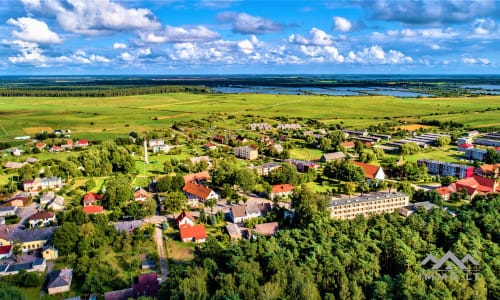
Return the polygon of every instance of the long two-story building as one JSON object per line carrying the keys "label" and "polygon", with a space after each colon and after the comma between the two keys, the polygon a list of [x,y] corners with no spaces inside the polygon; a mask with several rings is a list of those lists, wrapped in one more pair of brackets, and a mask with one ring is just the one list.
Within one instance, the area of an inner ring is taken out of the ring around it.
{"label": "long two-story building", "polygon": [[331,217],[341,219],[353,219],[358,215],[362,215],[366,217],[373,215],[385,213],[391,213],[398,210],[403,207],[408,206],[409,202],[409,196],[403,193],[397,192],[387,193],[389,192],[379,192],[377,193],[373,193],[367,194],[354,198],[333,199],[330,204],[329,209]]}

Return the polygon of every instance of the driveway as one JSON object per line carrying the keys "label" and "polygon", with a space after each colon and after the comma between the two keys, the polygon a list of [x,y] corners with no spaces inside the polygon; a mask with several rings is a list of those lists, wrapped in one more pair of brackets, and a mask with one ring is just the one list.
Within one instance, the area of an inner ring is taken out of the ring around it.
{"label": "driveway", "polygon": [[29,217],[37,212],[36,206],[38,206],[38,204],[37,203],[33,203],[28,206],[21,208],[21,213],[19,214],[20,220],[18,223],[18,228],[20,229],[24,229],[24,224]]}

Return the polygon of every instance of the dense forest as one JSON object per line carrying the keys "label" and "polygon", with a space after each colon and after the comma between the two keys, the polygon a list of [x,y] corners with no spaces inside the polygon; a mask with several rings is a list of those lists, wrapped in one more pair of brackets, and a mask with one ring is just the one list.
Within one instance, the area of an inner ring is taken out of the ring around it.
{"label": "dense forest", "polygon": [[[295,213],[294,219],[281,219],[279,233],[269,238],[264,237],[232,243],[225,239],[211,239],[197,249],[194,261],[188,264],[170,264],[168,278],[161,286],[161,299],[452,299],[500,299],[500,259],[499,255],[500,227],[500,196],[494,199],[478,200],[456,209],[456,217],[441,209],[434,209],[428,212],[422,209],[408,218],[404,218],[394,213],[375,216],[369,219],[359,217],[351,221],[331,220],[312,199],[297,204],[298,199],[294,197]],[[440,259],[447,251],[451,251],[460,259],[468,253],[479,262],[480,276],[475,280],[467,280],[462,271],[452,264],[453,272],[459,275],[457,280],[426,280],[422,274],[428,269],[420,264],[429,253]]]}

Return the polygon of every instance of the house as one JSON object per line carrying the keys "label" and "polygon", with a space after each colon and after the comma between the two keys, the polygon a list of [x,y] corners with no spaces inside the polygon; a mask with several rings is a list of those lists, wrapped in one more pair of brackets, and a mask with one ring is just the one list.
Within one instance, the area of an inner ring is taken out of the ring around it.
{"label": "house", "polygon": [[88,192],[88,193],[84,195],[83,201],[83,205],[86,206],[95,205],[100,203],[104,198],[105,197],[101,194],[99,194],[92,192]]}
{"label": "house", "polygon": [[44,150],[42,149],[46,148],[47,145],[46,144],[42,142],[39,142],[35,144],[35,147],[40,150]]}
{"label": "house", "polygon": [[39,161],[37,158],[32,157],[28,157],[26,160],[26,163],[33,164]]}
{"label": "house", "polygon": [[355,143],[352,141],[345,141],[341,143],[341,146],[345,149],[351,149],[355,147]]}
{"label": "house", "polygon": [[252,168],[256,170],[258,175],[261,176],[266,176],[273,171],[281,168],[282,167],[281,164],[275,162],[272,162],[268,163],[254,167]]}
{"label": "house", "polygon": [[206,241],[207,236],[205,226],[202,224],[194,225],[192,226],[188,224],[184,224],[179,227],[180,231],[180,237],[182,242],[190,242],[201,243]]}
{"label": "house", "polygon": [[41,253],[42,253],[42,257],[46,260],[54,260],[58,258],[58,251],[54,246],[50,245],[47,245],[43,247]]}
{"label": "house", "polygon": [[183,211],[176,219],[176,223],[178,227],[179,228],[184,225],[194,226],[195,224],[195,220],[193,216],[188,212],[184,210]]}
{"label": "house", "polygon": [[27,206],[30,202],[31,201],[31,197],[29,194],[23,193],[18,193],[13,197],[6,201],[3,205],[4,206],[22,207]]}
{"label": "house", "polygon": [[89,141],[85,139],[84,140],[80,140],[76,141],[76,143],[74,145],[75,148],[84,148],[88,147],[89,143]]}
{"label": "house", "polygon": [[339,160],[347,158],[346,157],[346,155],[342,152],[340,151],[338,152],[323,154],[320,159],[321,162],[325,163],[329,161]]}
{"label": "house", "polygon": [[269,148],[272,152],[281,153],[285,150],[284,149],[282,145],[280,144],[271,144],[269,147]]}
{"label": "house", "polygon": [[9,237],[12,232],[19,230],[17,227],[17,224],[13,225],[0,225],[0,246],[5,245],[10,245],[11,243]]}
{"label": "house", "polygon": [[70,290],[72,279],[73,273],[73,269],[64,268],[64,269],[53,271],[48,274],[49,279],[47,287],[49,295],[59,294],[60,293],[67,292]]}
{"label": "house", "polygon": [[65,150],[70,149],[74,148],[73,147],[73,140],[69,139],[65,141],[67,142],[66,143],[61,145],[61,148]]}
{"label": "house", "polygon": [[456,192],[462,189],[466,190],[469,197],[471,200],[476,194],[482,195],[486,195],[490,193],[500,192],[499,182],[494,179],[480,176],[476,175],[473,176],[465,179],[459,180],[449,186],[449,188],[452,192]]}
{"label": "house", "polygon": [[0,217],[5,217],[12,216],[16,215],[18,208],[17,206],[0,206]]}
{"label": "house", "polygon": [[151,147],[154,154],[155,153],[161,153],[159,152],[168,153],[170,150],[170,146],[166,144],[162,144],[164,145],[156,145]]}
{"label": "house", "polygon": [[354,164],[355,165],[362,168],[365,174],[365,177],[368,181],[373,180],[385,180],[385,174],[382,168],[382,167],[379,166],[366,163],[358,162],[355,161]]}
{"label": "house", "polygon": [[129,233],[133,232],[135,229],[140,228],[145,224],[145,222],[141,220],[134,220],[130,221],[125,221],[115,222],[113,225],[117,232],[122,233],[124,232]]}
{"label": "house", "polygon": [[265,236],[269,236],[274,234],[278,231],[279,227],[279,226],[277,222],[270,222],[272,223],[267,223],[259,224],[255,225],[255,229],[254,232]]}
{"label": "house", "polygon": [[227,222],[226,229],[232,241],[233,240],[237,240],[242,238],[242,234],[239,227],[235,224],[230,222]]}
{"label": "house", "polygon": [[24,163],[16,162],[7,162],[4,166],[4,168],[9,169],[19,169],[24,166]]}
{"label": "house", "polygon": [[224,144],[226,140],[226,137],[221,135],[214,135],[213,138],[214,141],[221,144]]}
{"label": "house", "polygon": [[47,207],[47,209],[50,209],[56,211],[64,209],[64,199],[62,196],[58,195],[53,199],[53,200]]}
{"label": "house", "polygon": [[307,173],[310,170],[319,168],[319,164],[313,162],[307,161],[298,160],[294,159],[285,159],[285,163],[289,163],[295,166],[299,172]]}
{"label": "house", "polygon": [[0,259],[4,259],[9,258],[12,256],[12,250],[13,246],[11,245],[2,245],[4,246],[0,246]]}
{"label": "house", "polygon": [[295,123],[293,124],[278,124],[277,127],[278,130],[297,130],[301,128],[301,125]]}
{"label": "house", "polygon": [[193,157],[189,158],[189,162],[193,164],[198,164],[202,162],[203,161],[207,163],[211,163],[210,162],[209,156],[201,156],[197,157]]}
{"label": "house", "polygon": [[219,196],[217,193],[216,193],[211,189],[205,186],[191,182],[188,182],[182,189],[186,195],[188,199],[188,200],[192,200],[193,203],[195,203],[194,201],[204,202],[209,199],[213,199],[218,200]]}
{"label": "house", "polygon": [[133,288],[126,288],[128,289],[117,290],[104,293],[104,300],[124,300],[133,299],[134,295],[134,291]]}
{"label": "house", "polygon": [[292,194],[294,189],[293,185],[289,184],[282,184],[278,185],[273,185],[271,191],[268,197],[272,200],[281,198],[285,198]]}
{"label": "house", "polygon": [[500,170],[500,164],[489,164],[487,165],[483,165],[475,169],[475,173],[478,175],[485,177],[489,177],[496,178],[499,176]]}
{"label": "house", "polygon": [[249,160],[254,160],[258,158],[258,151],[256,147],[254,146],[242,146],[240,147],[235,147],[234,150],[234,155],[237,157]]}
{"label": "house", "polygon": [[143,202],[144,201],[148,198],[148,193],[142,188],[138,188],[134,193],[134,197],[135,201]]}
{"label": "house", "polygon": [[265,215],[270,209],[270,203],[260,204],[253,204],[243,205],[233,205],[230,209],[230,217],[233,223],[240,223],[247,219],[259,217]]}
{"label": "house", "polygon": [[388,192],[380,192],[376,193],[365,194],[359,197],[353,198],[348,198],[332,199],[329,209],[331,218],[347,219],[348,220],[356,218],[359,215],[366,217],[373,215],[385,213],[391,213],[403,207],[408,206],[409,202],[409,196],[399,192],[386,193]]}
{"label": "house", "polygon": [[443,201],[448,201],[452,192],[451,191],[448,187],[440,187],[435,189],[435,191],[439,194],[440,194]]}
{"label": "house", "polygon": [[158,275],[155,273],[150,273],[146,274],[140,274],[137,279],[137,282],[132,285],[133,293],[133,298],[138,298],[142,296],[149,297],[156,299],[158,298],[159,288],[160,288],[160,284],[158,280]]}
{"label": "house", "polygon": [[55,213],[46,211],[40,211],[30,216],[27,220],[30,228],[39,227],[49,226],[55,223],[56,223],[56,217]]}
{"label": "house", "polygon": [[417,211],[419,207],[423,207],[426,211],[430,211],[432,209],[437,209],[440,207],[428,201],[424,201],[426,202],[418,202],[411,204],[411,205],[400,208],[399,213],[400,214],[405,217],[408,217]]}
{"label": "house", "polygon": [[12,154],[12,155],[17,157],[21,156],[24,151],[25,150],[21,150],[17,148],[16,148],[11,152]]}
{"label": "house", "polygon": [[60,177],[51,177],[47,178],[37,178],[33,180],[27,180],[23,181],[23,189],[25,192],[29,192],[33,194],[36,194],[42,190],[51,189],[59,190],[62,186],[62,181]]}
{"label": "house", "polygon": [[13,264],[8,264],[0,265],[0,276],[13,275],[17,274],[22,270],[26,271],[27,272],[44,272],[46,268],[46,263],[44,259],[42,258],[36,258],[36,259],[30,262],[26,262]]}
{"label": "house", "polygon": [[104,211],[104,210],[103,206],[95,205],[84,206],[83,211],[87,214],[92,214],[103,213]]}
{"label": "house", "polygon": [[466,150],[471,149],[472,149],[474,148],[473,144],[467,143],[462,143],[464,144],[460,144],[457,146],[457,150],[461,152],[466,152]]}
{"label": "house", "polygon": [[215,150],[217,149],[217,145],[212,143],[208,143],[204,145],[203,144],[203,148],[210,151]]}
{"label": "house", "polygon": [[201,182],[210,180],[210,175],[208,171],[201,171],[203,172],[194,173],[183,176],[185,184],[192,182],[199,183]]}
{"label": "house", "polygon": [[270,124],[266,123],[251,123],[253,124],[249,124],[249,126],[250,130],[255,131],[257,130],[268,131],[272,130],[272,126]]}
{"label": "house", "polygon": [[16,241],[20,243],[22,248],[22,252],[27,253],[25,252],[41,249],[44,247],[51,238],[54,232],[57,227],[45,227],[29,230],[21,230],[11,231],[9,234],[9,241],[13,242]]}
{"label": "house", "polygon": [[53,191],[50,191],[43,193],[39,200],[41,205],[46,205],[51,202],[52,202],[55,197],[55,193]]}
{"label": "house", "polygon": [[165,143],[163,139],[152,139],[148,141],[148,147],[153,147],[165,145]]}
{"label": "house", "polygon": [[465,150],[465,155],[467,159],[473,160],[484,161],[487,153],[487,150],[483,149],[471,148]]}
{"label": "house", "polygon": [[49,150],[49,152],[60,152],[65,150],[60,146],[54,145],[52,145]]}
{"label": "house", "polygon": [[245,144],[248,143],[248,139],[246,137],[239,135],[237,135],[235,139],[237,143]]}

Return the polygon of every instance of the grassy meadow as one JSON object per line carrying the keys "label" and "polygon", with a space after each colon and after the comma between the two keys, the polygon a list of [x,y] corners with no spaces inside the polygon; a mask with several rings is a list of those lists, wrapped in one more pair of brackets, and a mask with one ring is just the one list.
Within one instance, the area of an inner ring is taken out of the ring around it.
{"label": "grassy meadow", "polygon": [[[88,98],[0,97],[0,141],[12,141],[13,137],[23,135],[32,135],[42,130],[59,129],[72,129],[72,137],[104,140],[110,139],[133,130],[138,132],[168,127],[176,121],[205,118],[209,114],[215,112],[231,115],[247,115],[264,118],[279,116],[314,118],[330,123],[343,122],[345,126],[358,127],[384,122],[384,119],[417,120],[421,118],[444,120],[452,120],[474,126],[500,126],[500,111],[485,111],[489,108],[498,108],[500,104],[500,96],[487,96],[468,98],[400,98],[385,96],[358,96],[350,97],[328,96],[246,94],[200,94],[174,93],[172,94],[128,96],[124,97]],[[220,125],[234,125],[236,130],[245,125],[236,123]]]}

